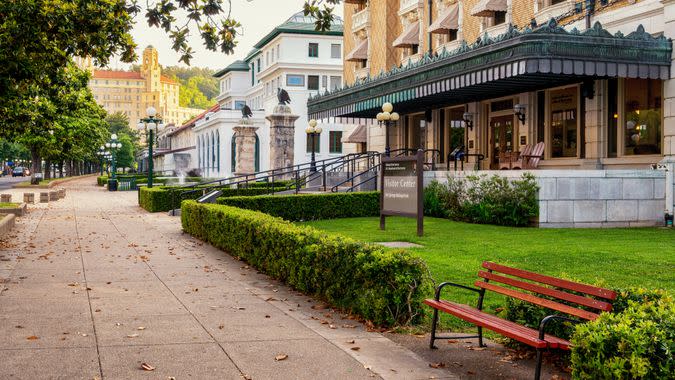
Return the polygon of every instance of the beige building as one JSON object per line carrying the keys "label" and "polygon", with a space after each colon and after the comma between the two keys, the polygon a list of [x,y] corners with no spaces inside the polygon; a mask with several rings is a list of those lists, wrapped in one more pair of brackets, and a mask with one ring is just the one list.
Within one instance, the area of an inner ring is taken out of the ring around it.
{"label": "beige building", "polygon": [[[452,152],[463,151],[464,170],[499,170],[499,175],[520,176],[519,172],[500,169],[532,169],[540,184],[540,224],[550,226],[626,226],[664,224],[664,218],[673,216],[675,157],[675,69],[672,51],[675,34],[675,0],[347,0],[344,5],[345,87],[308,100],[309,116],[320,120],[358,120],[363,127],[368,149],[383,152],[387,141],[394,154],[406,154],[423,148],[434,178],[463,175],[461,164],[455,172]],[[391,103],[401,119],[387,128],[373,121],[384,103]]]}
{"label": "beige building", "polygon": [[146,117],[146,109],[151,106],[155,108],[166,125],[170,124],[181,125],[196,115],[200,114],[204,110],[183,107],[179,107],[179,95],[180,87],[179,83],[161,74],[157,49],[149,46],[143,51],[140,71],[95,70],[90,59],[81,60],[80,65],[93,72],[89,84],[95,99],[108,113],[122,112],[128,116],[130,121],[130,128],[134,129],[140,119]]}

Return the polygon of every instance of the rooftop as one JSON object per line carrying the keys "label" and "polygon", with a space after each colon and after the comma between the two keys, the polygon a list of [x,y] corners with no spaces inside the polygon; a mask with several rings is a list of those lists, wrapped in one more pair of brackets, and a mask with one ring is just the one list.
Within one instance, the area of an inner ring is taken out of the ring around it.
{"label": "rooftop", "polygon": [[132,79],[143,80],[143,78],[139,72],[131,71],[102,70],[95,70],[93,74],[93,79]]}
{"label": "rooftop", "polygon": [[298,12],[292,16],[283,23],[279,25],[275,28],[258,42],[254,47],[260,49],[281,33],[296,34],[325,35],[334,36],[343,36],[343,22],[341,18],[335,15],[329,31],[316,31],[316,20],[309,16],[305,16],[303,12]]}
{"label": "rooftop", "polygon": [[249,71],[249,67],[247,63],[245,61],[241,60],[236,60],[225,68],[215,73],[213,76],[217,78],[221,77],[227,73],[229,72],[236,71]]}

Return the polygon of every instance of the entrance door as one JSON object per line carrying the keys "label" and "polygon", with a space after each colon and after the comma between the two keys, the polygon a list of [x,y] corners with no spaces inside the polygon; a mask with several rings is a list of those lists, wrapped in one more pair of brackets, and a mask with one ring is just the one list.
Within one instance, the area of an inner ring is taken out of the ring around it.
{"label": "entrance door", "polygon": [[514,145],[514,130],[513,125],[514,115],[506,115],[504,116],[490,117],[490,130],[491,162],[491,169],[499,169],[499,157],[500,153],[512,152]]}

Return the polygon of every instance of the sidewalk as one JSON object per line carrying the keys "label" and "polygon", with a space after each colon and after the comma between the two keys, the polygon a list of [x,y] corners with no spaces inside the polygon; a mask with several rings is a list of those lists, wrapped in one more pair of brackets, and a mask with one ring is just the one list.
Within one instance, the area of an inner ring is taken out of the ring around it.
{"label": "sidewalk", "polygon": [[13,231],[13,242],[0,247],[0,378],[35,379],[57,378],[72,379],[133,379],[137,378],[250,379],[408,379],[453,378],[448,371],[430,368],[428,362],[378,333],[369,332],[359,323],[348,319],[307,297],[293,291],[220,251],[181,232],[180,221],[164,214],[149,214],[137,207],[136,192],[111,193],[97,187],[91,177],[63,184],[68,190],[67,198],[47,205],[34,205]]}

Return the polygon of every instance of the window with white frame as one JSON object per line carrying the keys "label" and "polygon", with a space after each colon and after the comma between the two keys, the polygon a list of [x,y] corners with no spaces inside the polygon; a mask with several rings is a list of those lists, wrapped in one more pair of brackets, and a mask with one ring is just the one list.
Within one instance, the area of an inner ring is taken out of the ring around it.
{"label": "window with white frame", "polygon": [[340,44],[331,44],[331,58],[338,59],[342,58],[342,45]]}

